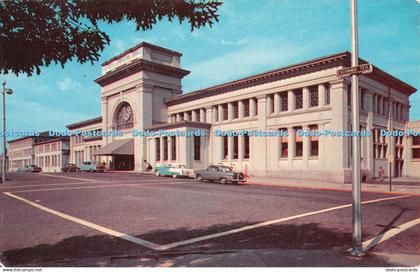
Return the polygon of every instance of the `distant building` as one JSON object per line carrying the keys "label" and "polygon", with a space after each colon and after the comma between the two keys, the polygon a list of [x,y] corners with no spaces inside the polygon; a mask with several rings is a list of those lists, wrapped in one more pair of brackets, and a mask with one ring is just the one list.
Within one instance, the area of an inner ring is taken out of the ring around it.
{"label": "distant building", "polygon": [[100,149],[103,144],[103,140],[101,136],[84,135],[81,133],[102,132],[102,117],[97,117],[91,119],[71,124],[66,126],[74,135],[70,137],[70,157],[69,162],[80,166],[83,162],[88,161],[95,161],[102,162],[100,157],[93,154]]}
{"label": "distant building", "polygon": [[[406,144],[407,148],[405,153],[404,151],[400,156],[407,162],[405,165],[403,174],[407,176],[413,176],[420,177],[420,135],[418,136],[412,136],[406,138]],[[415,131],[420,132],[420,120],[407,123],[407,130],[411,130]]]}
{"label": "distant building", "polygon": [[61,168],[67,164],[69,160],[70,150],[69,137],[57,137],[57,138],[39,142],[34,144],[35,156],[35,164],[42,168],[42,172],[61,172]]}
{"label": "distant building", "polygon": [[9,166],[8,170],[13,172],[20,168],[24,167],[26,165],[35,164],[35,151],[34,146],[35,144],[43,141],[47,141],[56,137],[48,136],[48,132],[43,132],[38,136],[28,136],[15,139],[8,141],[9,161]]}

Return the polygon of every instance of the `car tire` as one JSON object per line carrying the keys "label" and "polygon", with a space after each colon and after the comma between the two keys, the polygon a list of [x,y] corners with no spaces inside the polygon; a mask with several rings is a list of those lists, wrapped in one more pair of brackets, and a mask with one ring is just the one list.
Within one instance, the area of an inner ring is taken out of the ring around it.
{"label": "car tire", "polygon": [[178,176],[176,174],[173,174],[172,176],[175,180]]}
{"label": "car tire", "polygon": [[160,173],[158,169],[155,173],[155,174],[158,178],[160,175]]}
{"label": "car tire", "polygon": [[238,181],[232,181],[232,184],[237,185],[238,185]]}
{"label": "car tire", "polygon": [[220,181],[222,184],[227,184],[227,179],[225,178],[221,178]]}
{"label": "car tire", "polygon": [[201,175],[197,175],[196,177],[196,181],[199,182],[203,182],[204,181]]}

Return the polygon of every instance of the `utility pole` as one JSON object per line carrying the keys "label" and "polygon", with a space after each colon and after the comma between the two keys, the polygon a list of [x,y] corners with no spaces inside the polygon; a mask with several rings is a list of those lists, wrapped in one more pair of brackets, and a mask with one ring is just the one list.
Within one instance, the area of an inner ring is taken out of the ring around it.
{"label": "utility pole", "polygon": [[6,81],[3,81],[2,86],[2,95],[3,101],[2,106],[3,104],[2,126],[3,138],[2,136],[3,144],[2,164],[2,178],[0,183],[4,183],[6,180],[6,104],[5,99],[6,101],[6,94],[10,95],[13,94],[13,93],[12,89],[6,88]]}
{"label": "utility pole", "polygon": [[[353,230],[352,234],[353,246],[351,253],[355,256],[360,256],[364,255],[362,244],[362,233],[361,200],[361,183],[360,140],[360,136],[353,136],[352,139],[353,147],[352,151],[353,165],[352,171],[353,177],[352,189],[353,199],[352,209],[353,215],[352,221],[353,225]],[[352,43],[351,64],[352,68],[358,66],[358,40],[357,17],[357,0],[351,0],[351,23]],[[359,111],[359,103],[360,105],[359,97],[358,74],[353,74],[351,78],[352,106],[352,130],[355,132],[360,130]]]}

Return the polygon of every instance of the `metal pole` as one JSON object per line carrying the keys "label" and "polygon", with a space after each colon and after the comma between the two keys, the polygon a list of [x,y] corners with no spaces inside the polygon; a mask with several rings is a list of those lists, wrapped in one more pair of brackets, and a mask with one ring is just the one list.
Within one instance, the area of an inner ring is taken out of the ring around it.
{"label": "metal pole", "polygon": [[[352,136],[353,147],[352,149],[353,157],[353,181],[352,185],[353,199],[352,212],[353,210],[353,242],[352,255],[357,256],[363,255],[361,221],[361,179],[360,170],[361,166],[360,159],[360,136]],[[354,67],[358,65],[358,43],[357,20],[357,0],[351,0],[351,21],[352,43],[351,66]],[[351,78],[352,94],[352,130],[355,132],[360,130],[359,123],[359,96],[358,77],[355,73]]]}
{"label": "metal pole", "polygon": [[2,115],[3,124],[2,122],[3,128],[2,127],[3,135],[3,145],[2,164],[2,182],[3,184],[6,180],[6,118],[5,101],[6,89],[5,87],[6,83],[7,82],[3,81],[2,95],[3,101],[3,117]]}

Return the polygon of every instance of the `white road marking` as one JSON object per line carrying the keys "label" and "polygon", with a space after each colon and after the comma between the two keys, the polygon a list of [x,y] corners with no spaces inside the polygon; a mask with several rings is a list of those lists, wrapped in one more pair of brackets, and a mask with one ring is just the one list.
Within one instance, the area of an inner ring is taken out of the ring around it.
{"label": "white road marking", "polygon": [[[10,186],[0,187],[0,189],[8,189],[19,188],[36,187],[54,186],[72,185],[87,184],[91,184],[91,182],[70,182],[66,183],[53,183],[49,184],[47,183],[43,184],[29,185],[22,185]],[[99,181],[96,183],[109,183],[107,182],[99,182]]]}
{"label": "white road marking", "polygon": [[[305,213],[284,218],[277,219],[246,226],[231,230],[213,234],[207,235],[186,240],[163,245],[157,249],[161,251],[184,245],[195,243],[201,241],[212,239],[241,232],[253,229],[275,224],[291,220],[309,216],[323,213],[341,209],[351,207],[353,204],[348,204],[329,208]],[[362,204],[368,204],[377,202],[390,200],[411,197],[409,196],[396,196],[398,197],[393,197],[377,199],[362,202]]]}
{"label": "white road marking", "polygon": [[415,225],[420,224],[420,218],[416,219],[408,222],[401,225],[396,228],[391,229],[386,232],[379,235],[371,239],[364,242],[363,241],[362,247],[364,252],[366,252],[375,247],[381,243],[391,238],[408,229],[415,226]]}
{"label": "white road marking", "polygon": [[120,184],[122,183],[114,184],[106,182],[108,183],[101,185],[86,186],[74,187],[50,188],[40,189],[34,189],[24,190],[12,191],[12,193],[36,192],[53,191],[75,190],[86,189],[98,188],[117,187],[122,187],[126,186],[131,187],[140,187],[148,185],[172,185],[190,183],[192,182],[158,182],[138,183]]}
{"label": "white road marking", "polygon": [[78,218],[69,215],[52,209],[46,207],[28,200],[24,198],[20,197],[9,192],[5,192],[4,194],[21,201],[26,203],[32,206],[62,218],[79,224],[96,230],[103,233],[116,237],[129,241],[134,243],[151,249],[155,249],[159,248],[159,245],[139,238],[110,229]]}
{"label": "white road marking", "polygon": [[102,182],[94,179],[82,178],[75,177],[61,176],[49,174],[39,174],[41,175],[51,177],[67,179],[80,180],[92,182]]}

